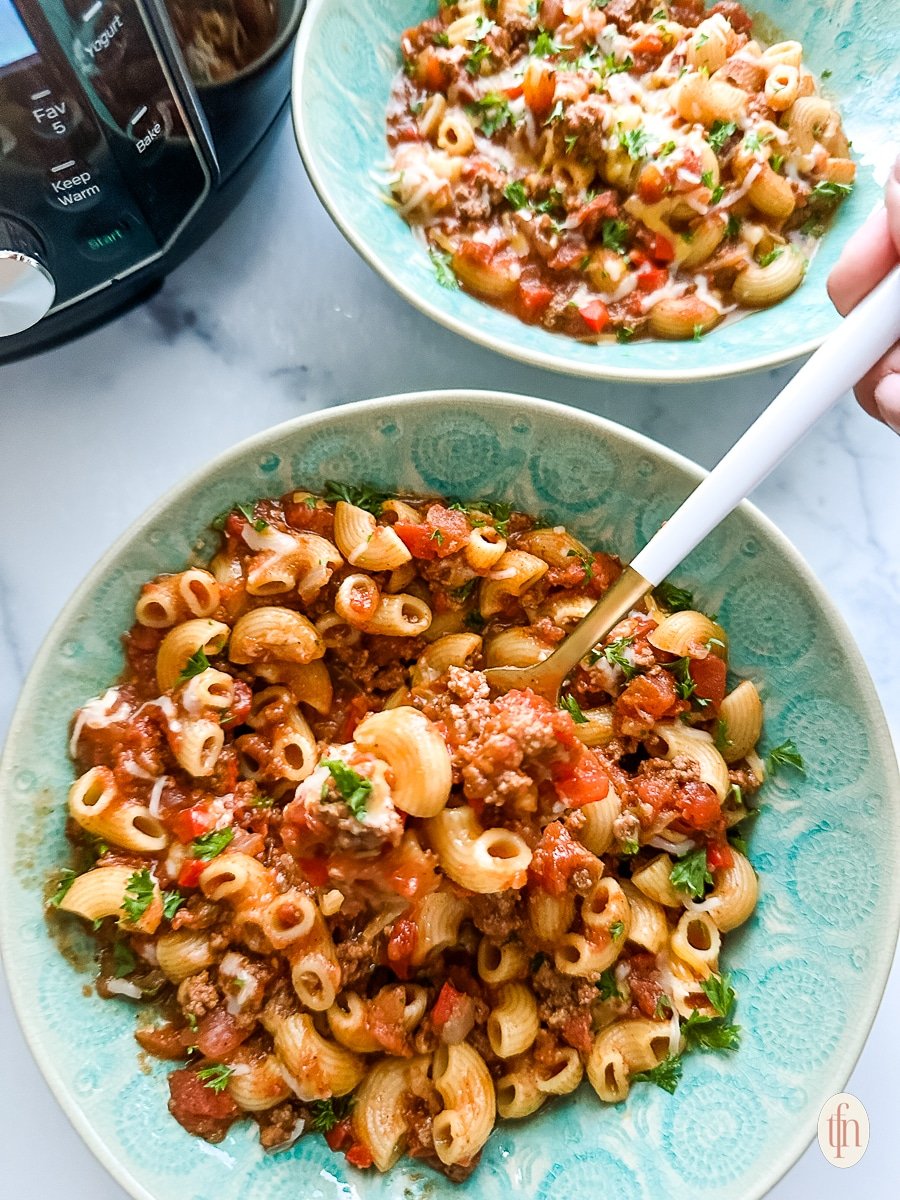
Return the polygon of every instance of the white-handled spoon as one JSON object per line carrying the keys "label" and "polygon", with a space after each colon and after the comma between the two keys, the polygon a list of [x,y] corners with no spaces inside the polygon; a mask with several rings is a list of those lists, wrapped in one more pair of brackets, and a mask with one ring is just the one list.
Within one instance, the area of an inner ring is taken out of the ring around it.
{"label": "white-handled spoon", "polygon": [[536,665],[523,667],[493,667],[485,671],[489,684],[498,691],[527,687],[555,702],[562,683],[579,661],[654,587],[658,584],[768,475],[820,417],[851,389],[900,338],[900,266],[896,268],[849,314],[751,426],[645,546],[607,592],[551,655]]}

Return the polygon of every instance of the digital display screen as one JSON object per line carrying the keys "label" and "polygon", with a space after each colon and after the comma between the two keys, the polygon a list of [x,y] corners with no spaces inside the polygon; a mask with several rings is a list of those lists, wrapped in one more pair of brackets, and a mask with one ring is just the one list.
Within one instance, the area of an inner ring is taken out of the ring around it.
{"label": "digital display screen", "polygon": [[11,0],[0,0],[0,70],[9,65],[29,57],[37,52],[34,44]]}

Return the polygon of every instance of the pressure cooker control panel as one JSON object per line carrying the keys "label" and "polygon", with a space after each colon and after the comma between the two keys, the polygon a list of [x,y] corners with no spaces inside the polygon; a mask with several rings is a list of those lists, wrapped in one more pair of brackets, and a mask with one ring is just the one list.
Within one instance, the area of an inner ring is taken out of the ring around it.
{"label": "pressure cooker control panel", "polygon": [[43,0],[39,7],[23,0],[0,0],[0,222],[12,220],[28,230],[41,246],[40,266],[55,282],[55,310],[150,262],[169,246],[208,192],[213,160],[190,106],[190,91],[178,77],[153,16],[155,5],[134,0]]}

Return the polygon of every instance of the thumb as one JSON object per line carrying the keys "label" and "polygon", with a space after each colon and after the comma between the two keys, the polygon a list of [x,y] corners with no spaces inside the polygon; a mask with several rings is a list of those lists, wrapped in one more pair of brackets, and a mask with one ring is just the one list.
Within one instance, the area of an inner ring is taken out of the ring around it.
{"label": "thumb", "polygon": [[885,191],[885,203],[888,219],[888,225],[891,238],[898,257],[900,257],[900,156],[895,163]]}

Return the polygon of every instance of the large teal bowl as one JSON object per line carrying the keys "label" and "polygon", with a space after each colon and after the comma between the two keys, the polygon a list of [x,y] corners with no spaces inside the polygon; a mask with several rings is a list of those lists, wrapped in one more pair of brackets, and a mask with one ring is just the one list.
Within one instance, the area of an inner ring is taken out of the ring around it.
{"label": "large teal bowl", "polygon": [[751,12],[761,11],[788,37],[802,41],[807,62],[818,75],[831,71],[823,90],[839,104],[859,167],[857,186],[822,243],[802,287],[783,303],[720,328],[698,342],[641,341],[630,345],[581,343],[524,323],[459,291],[447,291],[437,283],[429,257],[399,215],[383,201],[383,190],[375,180],[386,163],[385,113],[391,81],[399,65],[400,32],[437,11],[437,0],[312,0],[297,39],[293,76],[293,118],[298,144],[313,186],[338,227],[363,258],[418,309],[455,332],[510,357],[572,375],[654,382],[690,382],[771,367],[812,351],[839,320],[824,288],[827,276],[848,236],[878,203],[894,155],[900,118],[900,27],[895,0],[797,0],[760,0],[747,4]]}
{"label": "large teal bowl", "polygon": [[141,1200],[350,1200],[506,1200],[513,1193],[536,1200],[700,1200],[704,1197],[750,1200],[762,1196],[806,1147],[823,1100],[843,1088],[873,1020],[896,940],[900,902],[900,784],[882,712],[851,636],[797,553],[758,512],[746,504],[707,539],[675,576],[721,617],[730,634],[734,672],[757,680],[766,703],[765,745],[794,737],[807,762],[806,776],[787,771],[766,786],[750,852],[762,879],[760,904],[751,923],[727,939],[726,967],[734,974],[744,1038],[737,1054],[690,1056],[676,1095],[637,1085],[626,1104],[605,1109],[588,1088],[522,1123],[504,1123],[492,1134],[476,1174],[458,1189],[424,1167],[402,1163],[387,1177],[357,1172],[312,1135],[287,1152],[266,1157],[249,1126],[236,1127],[215,1150],[189,1137],[168,1115],[165,1064],[143,1073],[138,1064],[133,1006],[84,994],[77,940],[64,958],[45,925],[41,894],[49,872],[65,861],[64,798],[73,773],[65,749],[71,710],[113,680],[121,666],[120,632],[129,625],[141,582],[209,551],[208,520],[235,502],[336,478],[370,482],[381,489],[502,498],[566,524],[590,543],[631,557],[699,479],[700,469],[640,436],[595,417],[536,400],[471,391],[381,399],[300,418],[246,441],[188,480],[143,516],[93,570],[59,617],[32,670],[13,722],[0,773],[0,940],[18,1015],[42,1070],[79,1132],[124,1187]]}

